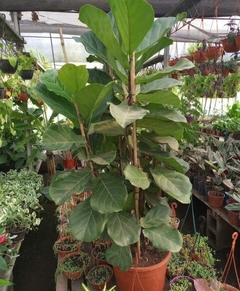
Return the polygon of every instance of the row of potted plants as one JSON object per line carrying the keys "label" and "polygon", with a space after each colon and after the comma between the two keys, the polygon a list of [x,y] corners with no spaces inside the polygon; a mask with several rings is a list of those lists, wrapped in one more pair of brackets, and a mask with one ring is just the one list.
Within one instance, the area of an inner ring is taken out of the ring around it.
{"label": "row of potted plants", "polygon": [[39,226],[41,219],[39,216],[39,211],[42,209],[39,202],[39,199],[41,195],[40,191],[43,185],[42,177],[36,173],[29,170],[23,169],[19,171],[15,170],[11,170],[6,173],[1,173],[0,177],[1,183],[0,194],[1,198],[0,205],[0,226],[5,229],[7,233],[11,236],[15,235],[14,241],[23,240],[24,238],[25,232],[35,229]]}

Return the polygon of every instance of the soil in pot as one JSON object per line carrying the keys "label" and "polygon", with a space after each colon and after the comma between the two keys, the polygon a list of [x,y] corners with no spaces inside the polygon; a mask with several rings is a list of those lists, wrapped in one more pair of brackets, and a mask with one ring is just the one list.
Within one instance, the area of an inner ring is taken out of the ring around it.
{"label": "soil in pot", "polygon": [[224,194],[218,191],[212,190],[210,191],[208,191],[208,203],[211,207],[218,208],[222,207],[222,206],[224,199]]}
{"label": "soil in pot", "polygon": [[87,271],[89,264],[90,260],[90,256],[86,253],[82,252],[80,253],[72,253],[65,256],[61,261],[59,265],[56,273],[62,272],[66,277],[72,280],[75,280],[83,276],[83,274]]}
{"label": "soil in pot", "polygon": [[88,272],[87,276],[88,284],[93,287],[94,290],[103,290],[104,286],[109,287],[111,283],[111,279],[113,275],[113,271],[111,267],[106,265],[99,265],[94,267]]}
{"label": "soil in pot", "polygon": [[65,236],[67,237],[60,237],[55,243],[53,248],[55,253],[57,253],[59,256],[64,257],[69,254],[75,252],[79,252],[80,250],[80,242],[75,240],[70,236]]}

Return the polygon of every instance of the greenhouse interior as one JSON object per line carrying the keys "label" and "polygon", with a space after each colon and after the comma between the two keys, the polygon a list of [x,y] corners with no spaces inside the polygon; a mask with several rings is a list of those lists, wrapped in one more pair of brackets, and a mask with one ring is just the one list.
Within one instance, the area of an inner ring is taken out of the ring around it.
{"label": "greenhouse interior", "polygon": [[0,291],[205,291],[240,291],[240,149],[240,0],[119,0],[21,1],[5,0],[0,3],[0,200]]}

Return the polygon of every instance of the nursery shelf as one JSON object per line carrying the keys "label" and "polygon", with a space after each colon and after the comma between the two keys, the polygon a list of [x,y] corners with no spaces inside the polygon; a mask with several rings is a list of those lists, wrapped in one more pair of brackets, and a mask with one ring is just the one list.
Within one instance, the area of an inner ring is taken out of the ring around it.
{"label": "nursery shelf", "polygon": [[210,206],[206,200],[204,200],[204,196],[200,195],[199,195],[197,191],[193,189],[193,195],[206,205],[218,216],[219,216],[235,229],[240,233],[240,226],[234,225],[230,223],[227,217],[227,210],[223,208],[214,208]]}

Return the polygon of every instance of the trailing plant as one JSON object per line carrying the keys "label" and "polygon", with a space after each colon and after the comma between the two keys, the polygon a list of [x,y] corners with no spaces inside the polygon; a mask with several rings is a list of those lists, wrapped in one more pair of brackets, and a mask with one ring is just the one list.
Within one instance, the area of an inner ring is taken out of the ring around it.
{"label": "trailing plant", "polygon": [[[169,225],[171,210],[165,199],[159,199],[158,195],[159,187],[168,195],[183,203],[190,203],[191,183],[185,174],[188,169],[188,164],[173,155],[171,149],[178,150],[178,140],[182,139],[183,129],[186,119],[176,110],[180,103],[179,98],[168,89],[181,83],[171,78],[163,78],[173,72],[191,68],[195,65],[183,58],[175,66],[166,68],[150,75],[138,75],[144,63],[158,51],[173,42],[166,37],[166,34],[176,22],[185,18],[185,13],[174,17],[154,20],[153,8],[144,0],[124,1],[108,1],[112,12],[111,16],[90,5],[82,6],[78,18],[92,29],[79,39],[94,58],[104,63],[106,70],[88,70],[83,66],[76,66],[72,64],[66,64],[58,71],[48,71],[41,75],[36,91],[43,101],[47,103],[55,112],[63,114],[73,122],[74,130],[60,124],[54,124],[47,129],[43,138],[43,144],[46,149],[69,150],[73,144],[80,148],[78,157],[86,161],[87,167],[78,172],[71,171],[57,172],[49,188],[49,194],[56,204],[60,205],[70,198],[72,194],[90,190],[93,194],[70,212],[70,229],[75,238],[88,242],[95,240],[105,231],[113,245],[107,250],[106,257],[108,262],[126,271],[131,267],[135,258],[141,256],[142,238],[161,251],[180,251],[182,243],[182,237],[178,230]],[[135,251],[132,258],[131,245]],[[147,15],[143,22],[142,14]],[[97,25],[93,18],[99,21]],[[126,30],[132,34],[125,34]]]}
{"label": "trailing plant", "polygon": [[[115,291],[115,288],[117,287],[114,286],[109,289],[106,289],[106,284],[102,290],[103,291]],[[83,283],[82,282],[82,286],[85,291],[91,291],[89,287],[88,287]]]}
{"label": "trailing plant", "polygon": [[87,278],[91,283],[99,285],[103,284],[108,281],[110,280],[113,275],[113,272],[110,266],[106,265],[98,265],[89,270],[89,271],[87,274]]}

